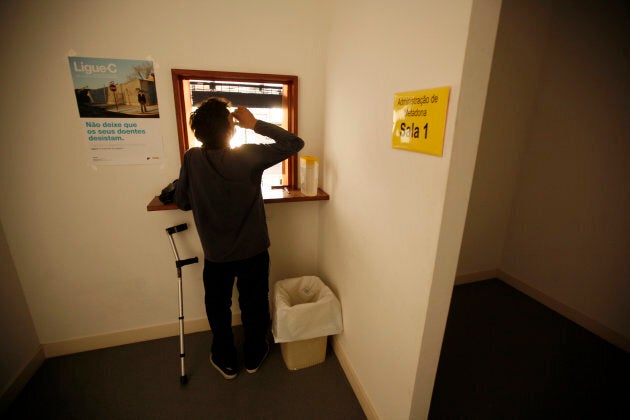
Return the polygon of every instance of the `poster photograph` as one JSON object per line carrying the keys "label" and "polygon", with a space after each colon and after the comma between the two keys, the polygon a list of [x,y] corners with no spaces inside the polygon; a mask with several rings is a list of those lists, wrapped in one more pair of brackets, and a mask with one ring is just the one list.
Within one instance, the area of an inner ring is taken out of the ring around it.
{"label": "poster photograph", "polygon": [[69,62],[73,85],[81,126],[89,152],[89,159],[92,164],[135,164],[158,163],[163,159],[162,138],[159,123],[159,111],[153,62],[149,60],[135,60],[70,56]]}
{"label": "poster photograph", "polygon": [[442,156],[447,113],[450,91],[450,86],[430,89],[398,93],[394,95],[392,139],[392,147],[394,148],[439,156]]}

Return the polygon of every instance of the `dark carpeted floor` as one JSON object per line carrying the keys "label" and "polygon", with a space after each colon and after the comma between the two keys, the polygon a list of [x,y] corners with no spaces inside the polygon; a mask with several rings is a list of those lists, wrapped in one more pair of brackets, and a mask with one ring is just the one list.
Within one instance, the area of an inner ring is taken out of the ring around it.
{"label": "dark carpeted floor", "polygon": [[[283,361],[279,345],[274,345],[268,358],[256,374],[248,374],[243,369],[235,380],[224,380],[208,361],[211,336],[209,332],[187,334],[185,343],[188,384],[181,386],[180,381],[178,337],[157,340],[47,359],[11,406],[5,417],[12,419],[262,419],[365,419],[364,414],[334,354],[329,349],[324,363],[296,371],[289,371]],[[237,343],[242,339],[242,327],[235,327]]]}
{"label": "dark carpeted floor", "polygon": [[497,279],[455,286],[443,344],[429,417],[435,419],[630,419],[630,358],[628,354]]}
{"label": "dark carpeted floor", "polygon": [[[626,353],[498,280],[455,286],[429,415],[429,419],[630,419],[630,358]],[[179,382],[179,350],[177,337],[47,359],[5,415],[11,419],[359,419],[366,418],[333,353],[329,351],[323,364],[296,371],[288,371],[282,359],[279,346],[274,346],[269,358],[257,374],[242,373],[233,381],[225,381],[208,363],[210,332],[186,335],[186,358],[189,383],[182,387]],[[236,327],[237,340],[242,340],[242,329]]]}

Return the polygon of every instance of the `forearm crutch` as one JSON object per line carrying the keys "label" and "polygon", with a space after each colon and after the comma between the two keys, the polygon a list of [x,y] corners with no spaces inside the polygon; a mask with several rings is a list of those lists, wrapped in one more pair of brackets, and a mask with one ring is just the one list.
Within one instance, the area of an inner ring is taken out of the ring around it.
{"label": "forearm crutch", "polygon": [[180,366],[181,370],[180,381],[182,385],[186,384],[188,380],[185,370],[184,332],[183,296],[182,279],[182,274],[181,267],[188,265],[193,264],[198,262],[198,258],[195,257],[183,260],[180,260],[176,246],[172,235],[176,233],[187,230],[188,228],[187,224],[185,223],[165,229],[169,236],[169,240],[175,257],[177,270],[178,282],[179,312],[179,330],[180,352]]}

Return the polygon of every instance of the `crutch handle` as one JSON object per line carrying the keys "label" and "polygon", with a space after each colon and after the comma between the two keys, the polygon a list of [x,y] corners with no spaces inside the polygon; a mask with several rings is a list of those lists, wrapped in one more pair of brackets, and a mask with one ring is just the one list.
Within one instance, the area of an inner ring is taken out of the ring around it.
{"label": "crutch handle", "polygon": [[193,264],[198,262],[198,258],[196,257],[192,257],[194,258],[191,258],[183,260],[177,260],[176,263],[176,267],[179,268],[180,268],[187,265]]}
{"label": "crutch handle", "polygon": [[179,225],[168,228],[166,228],[166,230],[169,235],[173,235],[175,233],[187,230],[188,228],[187,223],[184,223]]}

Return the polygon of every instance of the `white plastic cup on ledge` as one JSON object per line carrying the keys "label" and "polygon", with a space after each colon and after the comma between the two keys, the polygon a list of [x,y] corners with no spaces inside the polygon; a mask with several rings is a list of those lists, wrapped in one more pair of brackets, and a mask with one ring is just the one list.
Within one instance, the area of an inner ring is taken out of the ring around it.
{"label": "white plastic cup on ledge", "polygon": [[319,159],[313,156],[300,156],[300,191],[306,196],[317,196],[318,184]]}

